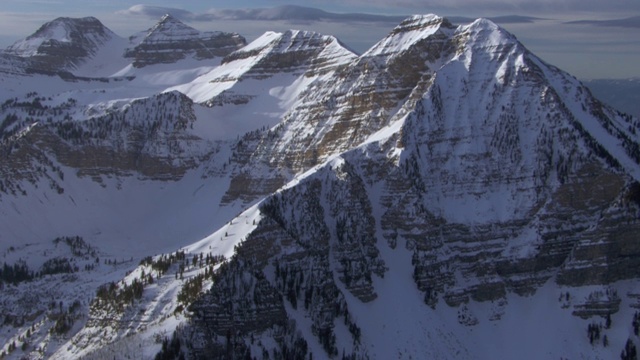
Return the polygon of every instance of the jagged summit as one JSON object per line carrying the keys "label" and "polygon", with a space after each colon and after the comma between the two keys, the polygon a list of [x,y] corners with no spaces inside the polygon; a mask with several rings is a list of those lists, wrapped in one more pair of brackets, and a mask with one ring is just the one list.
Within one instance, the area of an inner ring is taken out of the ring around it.
{"label": "jagged summit", "polygon": [[167,13],[161,17],[158,23],[158,25],[172,22],[173,23],[179,23],[183,24],[182,22],[169,13]]}
{"label": "jagged summit", "polygon": [[197,30],[185,24],[176,18],[169,14],[165,14],[155,25],[145,32],[143,37],[138,37],[134,36],[130,40],[133,44],[138,45],[143,42],[151,42],[170,41],[167,39],[173,39],[177,40],[182,39],[186,40],[198,37],[202,34]]}
{"label": "jagged summit", "polygon": [[449,23],[449,21],[445,18],[435,14],[416,14],[408,17],[395,27],[390,33],[394,33],[401,32],[411,30],[417,30],[432,26],[437,25],[444,23]]}
{"label": "jagged summit", "polygon": [[363,56],[381,56],[393,54],[404,51],[410,47],[415,43],[430,36],[441,33],[450,32],[455,28],[447,19],[431,14],[429,15],[415,15],[408,18],[395,27],[388,35],[363,54]]}
{"label": "jagged summit", "polygon": [[462,36],[468,36],[470,37],[469,41],[477,45],[486,46],[517,45],[524,51],[526,49],[522,46],[514,35],[495,23],[488,19],[480,18],[469,24],[460,26],[457,32]]}
{"label": "jagged summit", "polygon": [[134,59],[133,64],[137,68],[159,63],[172,63],[190,56],[200,59],[207,59],[224,56],[246,44],[246,40],[238,34],[221,32],[201,32],[185,24],[169,14],[165,14],[158,23],[146,31],[130,37],[131,47],[125,51],[125,57]]}

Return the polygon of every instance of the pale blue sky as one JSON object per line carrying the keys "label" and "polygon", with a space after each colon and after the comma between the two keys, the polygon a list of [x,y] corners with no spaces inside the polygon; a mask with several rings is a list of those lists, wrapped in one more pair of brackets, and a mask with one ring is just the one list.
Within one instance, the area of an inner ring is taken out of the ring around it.
{"label": "pale blue sky", "polygon": [[[125,37],[148,28],[157,21],[157,12],[147,11],[150,6],[172,8],[184,15],[182,20],[200,30],[217,30],[238,32],[250,40],[269,30],[279,31],[293,28],[313,30],[336,36],[357,51],[363,51],[390,31],[395,23],[382,21],[352,21],[262,20],[226,20],[196,15],[213,13],[217,10],[235,8],[269,8],[287,4],[313,7],[336,13],[355,12],[386,15],[408,15],[416,13],[434,13],[444,16],[462,16],[471,18],[510,15],[532,16],[542,18],[533,22],[508,22],[499,24],[513,33],[532,51],[547,61],[582,79],[640,77],[640,0],[401,0],[392,2],[387,0],[359,0],[291,1],[263,0],[207,1],[149,1],[145,2],[124,0],[0,0],[0,49],[29,35],[45,22],[60,16],[78,17],[94,16],[119,35]],[[624,22],[594,22],[568,25],[568,21],[605,21],[630,18],[637,17]]]}

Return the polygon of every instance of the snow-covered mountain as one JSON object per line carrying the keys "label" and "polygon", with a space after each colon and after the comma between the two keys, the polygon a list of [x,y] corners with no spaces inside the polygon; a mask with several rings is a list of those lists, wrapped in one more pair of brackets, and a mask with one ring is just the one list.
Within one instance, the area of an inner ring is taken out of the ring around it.
{"label": "snow-covered mountain", "polygon": [[19,41],[5,49],[4,53],[30,59],[33,63],[32,68],[39,71],[54,72],[66,70],[72,71],[83,64],[96,55],[101,47],[111,46],[111,42],[122,43],[122,39],[107,28],[97,19],[92,17],[84,18],[58,18],[45,24],[34,33],[25,39]]}
{"label": "snow-covered mountain", "polygon": [[133,66],[139,68],[160,63],[174,63],[191,55],[197,59],[210,59],[224,56],[246,44],[246,40],[241,36],[234,33],[212,32],[201,32],[184,24],[170,15],[165,15],[157,24],[145,32],[129,37],[131,47],[126,50],[124,56],[133,59]]}
{"label": "snow-covered mountain", "polygon": [[196,67],[195,63],[219,59],[246,44],[246,40],[238,34],[219,32],[201,32],[182,23],[168,14],[160,19],[158,23],[146,31],[133,35],[126,39],[115,34],[101,23],[98,19],[92,17],[80,18],[58,18],[45,24],[32,35],[15,43],[3,51],[2,58],[7,62],[16,57],[23,59],[24,64],[13,68],[26,68],[26,72],[37,72],[50,74],[67,73],[86,78],[108,77],[113,75],[132,76],[140,73],[137,69],[158,64],[189,63],[186,67],[190,69]]}
{"label": "snow-covered mountain", "polygon": [[[4,355],[61,358],[77,357],[192,358],[418,358],[458,359],[497,358],[610,358],[629,353],[638,344],[640,257],[640,122],[600,103],[578,80],[536,57],[504,29],[483,18],[459,27],[434,14],[409,17],[363,55],[356,55],[333,37],[305,31],[269,32],[218,61],[179,57],[202,35],[169,17],[133,41],[136,62],[104,79],[78,81],[36,74],[6,73],[1,115],[0,247],[6,264],[0,276],[4,294],[0,312],[6,320],[0,331]],[[180,59],[158,59],[159,49],[172,49]]]}

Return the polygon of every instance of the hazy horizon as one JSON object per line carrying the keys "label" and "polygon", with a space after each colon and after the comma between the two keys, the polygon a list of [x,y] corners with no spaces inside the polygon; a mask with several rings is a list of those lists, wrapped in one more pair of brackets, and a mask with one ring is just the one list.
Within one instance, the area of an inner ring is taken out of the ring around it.
{"label": "hazy horizon", "polygon": [[[4,48],[36,31],[42,24],[61,16],[76,17],[95,16],[119,36],[126,37],[149,28],[165,13],[170,13],[196,29],[203,31],[215,30],[237,32],[251,41],[266,31],[283,31],[289,29],[311,30],[336,37],[357,52],[362,53],[386,35],[403,18],[412,14],[432,13],[450,18],[457,23],[480,17],[494,18],[497,23],[512,33],[529,49],[544,60],[582,79],[620,79],[640,77],[640,2],[633,4],[620,0],[615,0],[604,5],[596,1],[581,2],[568,0],[559,4],[549,1],[542,1],[533,6],[529,2],[516,0],[473,1],[469,0],[443,1],[431,1],[427,7],[424,0],[406,0],[391,6],[377,0],[365,1],[356,0],[320,2],[309,1],[303,4],[315,9],[295,9],[283,12],[273,8],[287,4],[302,6],[291,2],[242,0],[234,2],[235,8],[230,8],[221,1],[183,1],[180,8],[173,7],[173,2],[159,0],[145,6],[129,0],[119,2],[97,1],[88,3],[77,0],[6,0],[0,13],[0,49]],[[315,14],[317,9],[327,13]]]}

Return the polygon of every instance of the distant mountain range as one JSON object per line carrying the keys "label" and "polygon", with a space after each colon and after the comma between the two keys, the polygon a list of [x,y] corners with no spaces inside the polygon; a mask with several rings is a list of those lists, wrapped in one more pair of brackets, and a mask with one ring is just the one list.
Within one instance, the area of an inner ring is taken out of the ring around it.
{"label": "distant mountain range", "polygon": [[597,26],[612,27],[640,28],[640,16],[632,16],[634,17],[620,18],[622,19],[600,20],[583,20],[567,22],[567,23],[572,24],[595,25]]}
{"label": "distant mountain range", "polygon": [[[213,9],[203,13],[194,13],[181,9],[148,5],[136,5],[120,13],[127,14],[143,15],[156,18],[169,13],[183,20],[196,21],[235,20],[260,20],[265,21],[282,20],[296,22],[307,21],[335,21],[342,22],[346,21],[367,22],[386,22],[396,24],[405,19],[407,15],[383,15],[360,13],[335,13],[315,8],[295,5],[285,5],[268,8],[232,9]],[[515,15],[508,15],[488,18],[497,23],[527,23],[540,19],[534,17]],[[448,17],[450,21],[457,23],[465,23],[473,21],[473,18],[463,17]]]}
{"label": "distant mountain range", "polygon": [[640,119],[640,79],[631,79],[601,79],[584,81],[585,85],[590,89],[597,98],[619,110]]}
{"label": "distant mountain range", "polygon": [[236,33],[201,32],[166,14],[151,28],[126,39],[118,37],[95,18],[58,18],[5,50],[0,57],[0,245],[3,264],[0,273],[0,358],[308,359],[331,358],[356,359],[424,358],[451,359],[632,358],[640,339],[640,120],[597,99],[599,81],[586,85],[531,53],[510,33],[486,18],[459,25],[433,14],[403,18],[390,33],[361,55],[354,53],[333,36],[306,31],[267,32],[250,43]]}

